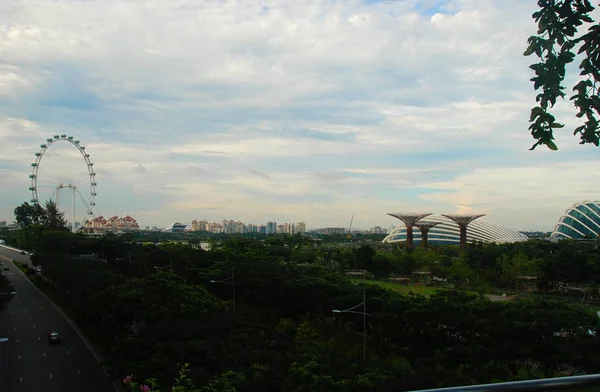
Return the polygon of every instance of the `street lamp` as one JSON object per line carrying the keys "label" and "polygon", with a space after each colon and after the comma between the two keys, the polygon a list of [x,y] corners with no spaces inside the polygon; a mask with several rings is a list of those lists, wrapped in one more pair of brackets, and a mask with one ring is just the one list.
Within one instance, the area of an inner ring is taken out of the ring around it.
{"label": "street lamp", "polygon": [[232,269],[232,274],[230,277],[220,280],[214,281],[216,280],[210,280],[210,283],[232,284],[232,292],[233,310],[234,314],[236,310],[235,285],[235,272],[233,268]]}
{"label": "street lamp", "polygon": [[[344,310],[338,310],[336,309],[332,310],[332,313],[346,313],[363,314],[363,361],[366,362],[366,316],[371,316],[373,315],[366,312],[366,296],[365,289],[363,289],[363,302],[362,302],[355,306]],[[360,307],[362,305],[363,311],[357,311],[353,310]]]}
{"label": "street lamp", "polygon": [[5,293],[0,293],[0,295],[15,295],[18,293],[15,291],[11,292]]}
{"label": "street lamp", "polygon": [[0,338],[0,343],[3,343],[8,341],[10,339],[8,338]]}

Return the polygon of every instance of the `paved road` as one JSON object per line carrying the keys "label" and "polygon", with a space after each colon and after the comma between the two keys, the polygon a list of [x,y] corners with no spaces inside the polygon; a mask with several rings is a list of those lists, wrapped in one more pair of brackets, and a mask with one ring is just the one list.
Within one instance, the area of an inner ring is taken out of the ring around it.
{"label": "paved road", "polygon": [[[10,271],[4,273],[11,282],[17,294],[9,303],[7,309],[0,312],[0,338],[5,337],[10,340],[0,344],[0,391],[5,392],[116,392],[91,351],[86,344],[56,307],[44,296],[6,256],[22,261],[27,261],[28,257],[10,249],[0,246],[0,262],[9,267]],[[47,334],[53,331],[59,331],[65,340],[59,345],[50,345],[47,341]]]}
{"label": "paved road", "polygon": [[0,245],[0,256],[9,257],[7,258],[21,262],[25,262],[31,265],[30,256],[28,255],[22,255],[20,251],[4,245]]}

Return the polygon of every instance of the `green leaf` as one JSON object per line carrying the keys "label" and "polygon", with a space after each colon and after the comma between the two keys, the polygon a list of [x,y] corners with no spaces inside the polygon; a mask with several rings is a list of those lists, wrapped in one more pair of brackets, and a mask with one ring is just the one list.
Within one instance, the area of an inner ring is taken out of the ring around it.
{"label": "green leaf", "polygon": [[551,128],[563,128],[564,126],[564,124],[557,123],[555,122],[550,125]]}
{"label": "green leaf", "polygon": [[533,43],[532,41],[526,50],[523,54],[524,56],[528,56],[534,53],[537,45],[536,44],[535,40]]}
{"label": "green leaf", "polygon": [[549,140],[545,142],[545,143],[550,150],[557,151],[558,149],[558,148],[554,142],[550,140]]}
{"label": "green leaf", "polygon": [[530,122],[534,121],[537,117],[544,114],[544,110],[540,107],[539,106],[537,107],[532,108],[530,118]]}

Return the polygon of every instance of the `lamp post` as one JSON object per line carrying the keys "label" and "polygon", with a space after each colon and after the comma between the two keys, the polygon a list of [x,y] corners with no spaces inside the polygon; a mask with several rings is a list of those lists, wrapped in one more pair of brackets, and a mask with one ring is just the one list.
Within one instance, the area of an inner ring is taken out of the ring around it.
{"label": "lamp post", "polygon": [[15,291],[11,291],[13,292],[1,293],[0,294],[1,295],[15,295],[18,293]]}
{"label": "lamp post", "polygon": [[[363,314],[363,361],[366,362],[366,316],[371,316],[373,315],[366,312],[366,295],[364,287],[363,290],[363,302],[353,307],[343,310],[338,310],[336,309],[332,310],[332,313],[346,313]],[[362,305],[363,311],[357,311],[353,310],[360,307]]]}
{"label": "lamp post", "polygon": [[231,284],[232,286],[232,294],[233,310],[234,314],[236,310],[235,285],[235,271],[232,267],[232,275],[227,278],[220,280],[210,280],[210,283],[221,284]]}
{"label": "lamp post", "polygon": [[0,343],[3,343],[8,341],[10,339],[8,338],[0,338]]}

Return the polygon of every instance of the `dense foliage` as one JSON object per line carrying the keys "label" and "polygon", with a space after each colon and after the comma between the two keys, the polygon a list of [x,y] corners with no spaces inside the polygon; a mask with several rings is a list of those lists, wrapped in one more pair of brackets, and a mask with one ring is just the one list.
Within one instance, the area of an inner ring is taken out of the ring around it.
{"label": "dense foliage", "polygon": [[[538,276],[540,285],[551,290],[569,285],[589,287],[592,293],[600,279],[597,243],[532,241],[519,244],[471,246],[465,255],[452,246],[410,250],[379,243],[319,243],[301,236],[274,236],[262,241],[236,237],[213,243],[210,252],[186,241],[155,244],[112,235],[95,238],[47,229],[41,232],[30,228],[30,233],[13,233],[9,241],[27,237],[37,249],[32,262],[43,266],[44,278],[34,278],[75,316],[77,322],[103,351],[108,369],[118,380],[129,380],[130,386],[169,390],[184,363],[190,364],[184,375],[198,387],[179,386],[177,391],[356,391],[401,390],[534,378],[600,370],[600,362],[595,354],[600,347],[596,334],[599,327],[597,315],[576,303],[542,296],[515,302],[493,302],[481,294],[494,291],[514,293],[516,276],[531,274]],[[371,284],[354,284],[343,272],[347,270],[366,270],[374,277],[405,276],[422,269],[429,269],[449,287],[428,297],[410,293],[406,295]],[[366,359],[363,363],[363,316],[359,314],[333,314],[332,309],[347,309],[361,303],[364,294],[367,300]],[[232,285],[210,283],[229,278],[235,272],[235,312]]]}
{"label": "dense foliage", "polygon": [[[524,55],[535,54],[542,61],[529,67],[537,74],[531,79],[536,90],[541,88],[542,92],[535,99],[540,104],[532,109],[529,128],[536,142],[531,149],[543,144],[553,150],[557,149],[553,133],[555,129],[564,128],[563,124],[557,122],[549,110],[556,102],[557,98],[564,98],[566,94],[563,82],[567,74],[567,64],[573,62],[576,56],[575,51],[582,57],[579,67],[580,75],[572,89],[575,93],[570,99],[578,110],[577,118],[585,118],[584,123],[576,128],[573,133],[580,136],[581,144],[592,143],[596,146],[600,145],[600,130],[598,120],[600,112],[600,99],[598,95],[600,82],[600,26],[590,16],[594,8],[589,0],[539,0],[538,5],[540,9],[532,15],[538,26],[538,35],[530,37],[528,41],[529,45]],[[580,27],[588,26],[587,32],[578,35]]]}
{"label": "dense foliage", "polygon": [[66,229],[67,220],[64,217],[64,213],[60,211],[54,201],[49,200],[42,206],[36,203],[30,204],[26,202],[15,208],[14,212],[15,216],[15,221],[17,225],[23,228],[33,226],[42,226],[49,229],[56,230]]}

